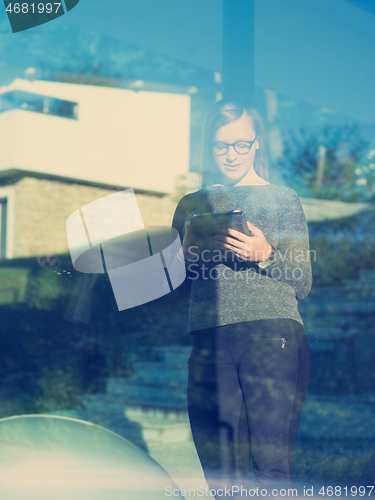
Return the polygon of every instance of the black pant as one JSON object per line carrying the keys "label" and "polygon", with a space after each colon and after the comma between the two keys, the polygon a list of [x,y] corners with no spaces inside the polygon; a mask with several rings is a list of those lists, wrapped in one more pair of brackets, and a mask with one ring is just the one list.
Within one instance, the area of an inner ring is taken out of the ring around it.
{"label": "black pant", "polygon": [[219,482],[229,485],[247,483],[250,476],[250,456],[257,485],[268,488],[290,485],[293,480],[293,454],[302,407],[310,377],[310,350],[302,325],[294,320],[284,319],[269,319],[232,324],[193,332],[194,340],[189,366],[188,405],[191,428],[196,447],[208,485],[213,489]]}

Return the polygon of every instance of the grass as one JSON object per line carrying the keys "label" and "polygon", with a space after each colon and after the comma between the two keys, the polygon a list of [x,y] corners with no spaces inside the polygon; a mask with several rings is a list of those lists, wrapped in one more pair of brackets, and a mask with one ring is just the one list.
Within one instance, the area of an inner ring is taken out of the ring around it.
{"label": "grass", "polygon": [[316,438],[314,439],[305,439],[297,443],[294,456],[294,469],[296,481],[303,482],[320,482],[325,484],[338,485],[365,485],[363,486],[374,484],[375,458],[375,439],[324,439]]}

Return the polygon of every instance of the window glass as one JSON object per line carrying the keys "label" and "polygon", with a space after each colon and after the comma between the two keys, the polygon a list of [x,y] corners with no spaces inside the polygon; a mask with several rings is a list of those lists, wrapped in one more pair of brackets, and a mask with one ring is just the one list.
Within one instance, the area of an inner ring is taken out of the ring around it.
{"label": "window glass", "polygon": [[[144,496],[154,474],[163,480],[147,497],[200,496],[216,482],[210,477],[211,465],[222,479],[237,467],[234,487],[261,484],[263,474],[275,481],[282,459],[269,474],[258,463],[255,420],[270,425],[263,438],[276,453],[277,436],[288,436],[286,447],[294,448],[294,475],[299,495],[373,496],[375,391],[374,360],[374,318],[375,84],[375,10],[366,0],[266,1],[192,0],[188,2],[104,0],[20,3],[7,0],[0,8],[0,462],[5,478],[3,498],[22,498],[36,484],[14,480],[14,471],[45,471],[49,462],[54,473],[42,472],[44,491],[35,490],[35,498],[68,496],[70,489],[127,494],[137,487]],[[186,241],[194,241],[194,214],[207,216],[200,237],[212,237],[212,212],[231,212],[214,219],[229,221],[245,246],[260,237],[265,260],[247,255],[239,271],[236,262],[204,260],[186,252]],[[227,109],[216,123],[208,112],[221,98],[242,101],[259,114],[238,115]],[[262,348],[252,339],[251,349],[243,344],[259,321],[271,325]],[[232,379],[217,375],[230,351],[233,355]],[[73,483],[63,485],[58,471],[66,466]],[[284,453],[283,479],[292,480],[289,460]],[[294,368],[296,384],[295,393],[284,387]],[[251,368],[243,380],[240,365],[243,354]],[[289,325],[288,333],[278,334],[273,321]],[[244,386],[259,376],[260,386],[246,392]],[[79,483],[73,469],[89,471]],[[267,386],[264,368],[275,368]],[[285,365],[275,358],[275,354],[289,356]],[[119,470],[133,471],[124,481]],[[237,331],[243,323],[249,329],[242,335]],[[277,423],[290,421],[290,427],[278,428]],[[238,381],[233,391],[226,380]],[[277,397],[283,386],[287,397]]]}

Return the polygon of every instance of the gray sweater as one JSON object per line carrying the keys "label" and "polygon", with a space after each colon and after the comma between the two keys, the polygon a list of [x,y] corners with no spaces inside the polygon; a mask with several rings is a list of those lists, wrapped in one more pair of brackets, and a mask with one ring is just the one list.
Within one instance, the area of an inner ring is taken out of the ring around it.
{"label": "gray sweater", "polygon": [[303,323],[299,313],[297,299],[303,299],[309,293],[312,283],[308,230],[303,210],[297,194],[290,188],[270,184],[255,186],[212,186],[187,195],[180,200],[175,212],[172,225],[178,231],[182,242],[184,235],[184,224],[197,213],[218,212],[241,209],[247,220],[262,231],[268,241],[277,251],[273,263],[266,268],[261,270],[255,262],[245,262],[234,257],[219,262],[196,257],[193,262],[187,266],[185,281],[169,295],[174,300],[178,300],[190,293],[188,332],[229,324],[264,319],[287,318]]}

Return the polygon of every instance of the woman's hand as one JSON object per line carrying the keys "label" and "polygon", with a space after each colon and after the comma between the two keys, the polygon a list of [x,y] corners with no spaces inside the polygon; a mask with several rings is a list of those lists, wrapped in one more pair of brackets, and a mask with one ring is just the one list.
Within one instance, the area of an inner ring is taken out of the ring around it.
{"label": "woman's hand", "polygon": [[197,260],[197,255],[201,253],[201,251],[198,246],[195,234],[194,233],[190,221],[185,222],[185,233],[184,238],[182,243],[182,247],[185,261],[192,260]]}
{"label": "woman's hand", "polygon": [[215,243],[234,252],[235,255],[245,260],[258,262],[259,261],[267,260],[270,256],[273,248],[267,241],[262,231],[251,224],[247,221],[248,228],[253,234],[253,236],[248,236],[238,231],[231,228],[224,229],[222,234],[215,234],[214,239]]}

